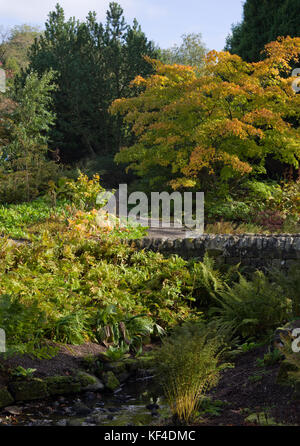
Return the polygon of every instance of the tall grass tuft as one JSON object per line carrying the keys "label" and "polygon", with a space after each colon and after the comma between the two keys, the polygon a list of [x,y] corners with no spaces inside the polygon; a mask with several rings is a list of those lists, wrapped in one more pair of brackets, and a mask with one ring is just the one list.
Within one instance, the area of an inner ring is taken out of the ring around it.
{"label": "tall grass tuft", "polygon": [[212,338],[204,331],[203,327],[196,324],[188,323],[178,329],[169,337],[164,339],[161,347],[155,353],[155,361],[159,380],[173,415],[173,419],[177,420],[181,423],[187,423],[193,420],[202,398],[209,389],[217,384],[220,371],[224,366],[219,365],[220,353],[220,341],[216,338]]}

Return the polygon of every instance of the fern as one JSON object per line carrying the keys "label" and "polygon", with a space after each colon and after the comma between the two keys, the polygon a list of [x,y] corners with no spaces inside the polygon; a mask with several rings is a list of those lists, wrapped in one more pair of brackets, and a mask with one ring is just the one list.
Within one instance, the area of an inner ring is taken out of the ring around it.
{"label": "fern", "polygon": [[290,314],[291,306],[291,301],[284,295],[280,286],[273,283],[261,272],[257,271],[253,276],[253,280],[249,281],[240,274],[240,280],[231,287],[227,285],[224,291],[219,291],[219,296],[215,295],[215,299],[219,306],[211,309],[211,314],[215,315],[215,319],[218,324],[219,330],[225,331],[234,335],[238,335],[244,338],[252,337],[258,339],[268,334],[270,330],[280,326],[283,322],[287,321]]}

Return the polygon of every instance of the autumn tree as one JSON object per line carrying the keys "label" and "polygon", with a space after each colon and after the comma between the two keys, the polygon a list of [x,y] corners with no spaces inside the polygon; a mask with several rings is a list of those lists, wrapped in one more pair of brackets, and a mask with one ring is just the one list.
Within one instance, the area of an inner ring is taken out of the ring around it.
{"label": "autumn tree", "polygon": [[291,61],[299,60],[300,50],[300,38],[281,38],[265,47],[267,58],[263,61],[256,63],[247,63],[238,56],[225,52],[212,51],[206,55],[203,76],[198,77],[194,67],[179,65],[166,65],[159,61],[149,60],[156,70],[155,74],[148,79],[138,76],[134,81],[134,85],[143,86],[143,91],[134,98],[118,99],[112,104],[111,113],[125,115],[125,121],[130,124],[137,138],[137,142],[133,146],[123,148],[115,157],[118,162],[126,163],[142,177],[146,175],[153,185],[155,176],[160,176],[175,189],[181,187],[201,187],[201,191],[210,188],[211,178],[217,178],[226,181],[232,178],[240,178],[249,174],[266,173],[265,165],[266,157],[271,157],[298,169],[300,155],[299,138],[300,96],[296,94],[291,85]]}

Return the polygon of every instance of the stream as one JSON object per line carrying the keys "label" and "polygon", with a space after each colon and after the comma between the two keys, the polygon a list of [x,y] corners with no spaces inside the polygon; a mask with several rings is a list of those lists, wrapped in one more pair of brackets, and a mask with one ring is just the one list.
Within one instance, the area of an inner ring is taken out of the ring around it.
{"label": "stream", "polygon": [[113,393],[98,393],[88,392],[72,396],[61,396],[24,403],[8,407],[0,411],[0,425],[46,426],[142,426],[157,425],[170,416],[168,405],[160,395],[151,378],[142,378],[129,382],[122,386]]}

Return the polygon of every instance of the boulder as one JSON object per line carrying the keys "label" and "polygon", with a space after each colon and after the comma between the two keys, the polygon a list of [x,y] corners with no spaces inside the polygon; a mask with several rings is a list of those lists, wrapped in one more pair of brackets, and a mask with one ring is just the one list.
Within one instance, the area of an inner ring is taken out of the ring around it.
{"label": "boulder", "polygon": [[77,372],[76,379],[80,382],[81,386],[81,390],[85,391],[96,392],[104,389],[104,385],[98,378],[83,371]]}
{"label": "boulder", "polygon": [[67,394],[76,393],[81,391],[81,385],[78,379],[75,378],[71,376],[53,376],[45,379],[45,383],[47,387],[48,391],[50,395],[60,395]]}
{"label": "boulder", "polygon": [[5,386],[0,386],[0,408],[8,406],[14,402],[14,398]]}
{"label": "boulder", "polygon": [[115,390],[120,386],[120,382],[119,381],[116,377],[112,371],[106,371],[108,372],[104,372],[102,376],[103,376],[103,380],[105,385],[105,388],[110,391],[114,391]]}
{"label": "boulder", "polygon": [[34,379],[23,381],[17,381],[10,383],[9,388],[12,394],[16,401],[26,401],[44,398],[49,395],[46,382],[42,380],[37,378],[32,378]]}

